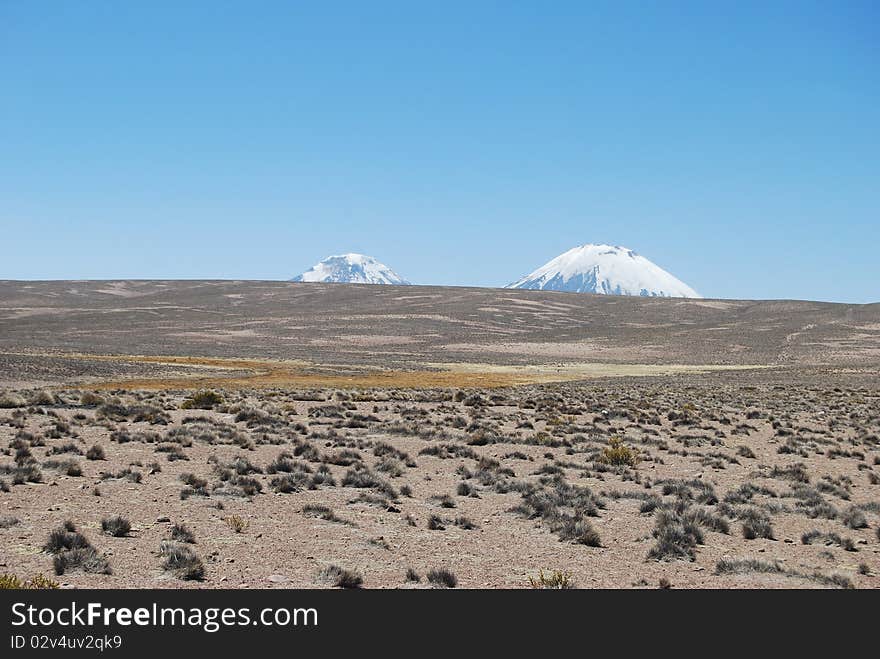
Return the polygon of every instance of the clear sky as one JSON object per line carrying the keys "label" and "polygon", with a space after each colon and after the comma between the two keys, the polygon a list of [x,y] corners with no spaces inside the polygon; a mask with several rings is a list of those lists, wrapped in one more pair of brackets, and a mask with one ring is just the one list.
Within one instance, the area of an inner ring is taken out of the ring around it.
{"label": "clear sky", "polygon": [[327,255],[355,251],[375,256],[415,283],[504,286],[574,245],[590,242],[621,244],[640,252],[707,296],[880,302],[880,8],[876,2],[451,2],[164,2],[47,2],[0,0],[0,278],[291,278]]}

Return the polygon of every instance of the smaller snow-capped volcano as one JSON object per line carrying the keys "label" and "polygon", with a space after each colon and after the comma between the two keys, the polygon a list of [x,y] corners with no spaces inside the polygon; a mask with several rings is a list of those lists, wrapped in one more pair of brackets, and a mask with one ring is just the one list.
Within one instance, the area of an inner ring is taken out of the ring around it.
{"label": "smaller snow-capped volcano", "polygon": [[297,282],[351,283],[363,284],[380,284],[407,285],[411,284],[390,268],[372,257],[354,253],[329,256],[302,274],[295,277],[290,281]]}
{"label": "smaller snow-capped volcano", "polygon": [[581,292],[615,295],[698,298],[699,294],[693,289],[644,257],[625,247],[596,244],[586,244],[572,249],[558,256],[536,270],[508,286],[512,288]]}

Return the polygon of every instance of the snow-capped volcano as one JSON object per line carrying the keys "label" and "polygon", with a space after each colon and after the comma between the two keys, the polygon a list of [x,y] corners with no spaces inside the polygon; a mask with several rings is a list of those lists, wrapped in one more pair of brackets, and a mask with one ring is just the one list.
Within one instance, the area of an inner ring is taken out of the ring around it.
{"label": "snow-capped volcano", "polygon": [[329,256],[302,274],[295,277],[290,281],[301,282],[378,284],[408,285],[411,283],[404,279],[390,268],[370,256],[353,253]]}
{"label": "snow-capped volcano", "polygon": [[696,298],[701,297],[696,291],[644,257],[624,247],[601,244],[587,244],[572,249],[558,256],[536,270],[506,287],[513,288],[595,293],[613,295],[650,296]]}

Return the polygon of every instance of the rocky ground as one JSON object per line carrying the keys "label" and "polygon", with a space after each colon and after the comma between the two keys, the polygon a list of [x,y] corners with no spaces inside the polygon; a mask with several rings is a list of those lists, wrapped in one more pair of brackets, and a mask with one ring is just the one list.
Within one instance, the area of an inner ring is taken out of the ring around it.
{"label": "rocky ground", "polygon": [[[719,380],[714,385],[648,381],[530,386],[488,390],[237,390],[199,397],[191,392],[86,392],[69,390],[6,392],[0,417],[2,527],[0,569],[27,579],[39,573],[76,587],[313,587],[360,579],[365,587],[426,587],[429,571],[451,571],[460,587],[530,587],[530,579],[563,577],[577,587],[876,587],[880,581],[880,397],[876,389],[728,385]],[[73,547],[50,540],[67,523]]]}

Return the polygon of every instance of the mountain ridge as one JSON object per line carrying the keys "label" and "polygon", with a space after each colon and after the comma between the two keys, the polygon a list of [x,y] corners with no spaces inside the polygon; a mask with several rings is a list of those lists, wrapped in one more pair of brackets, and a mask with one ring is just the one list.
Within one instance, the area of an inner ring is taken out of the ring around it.
{"label": "mountain ridge", "polygon": [[402,277],[389,267],[371,256],[355,253],[347,253],[327,257],[305,272],[291,279],[292,282],[346,283],[356,284],[393,285],[411,285],[411,283]]}
{"label": "mountain ridge", "polygon": [[620,246],[587,243],[571,249],[555,257],[537,269],[505,287],[509,288],[648,297],[702,298],[694,289],[633,250]]}

